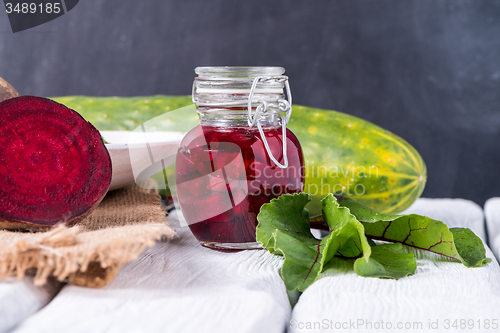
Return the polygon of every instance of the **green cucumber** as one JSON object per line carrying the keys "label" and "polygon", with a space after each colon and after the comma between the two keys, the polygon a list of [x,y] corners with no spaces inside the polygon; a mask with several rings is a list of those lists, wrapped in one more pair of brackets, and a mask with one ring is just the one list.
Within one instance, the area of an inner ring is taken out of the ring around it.
{"label": "green cucumber", "polygon": [[[137,97],[102,97],[74,96],[56,97],[52,99],[80,113],[85,119],[93,124],[99,131],[130,131],[153,118],[170,111],[178,109],[186,106],[193,105],[191,98],[186,96],[173,96],[155,95],[157,96]],[[188,131],[200,122],[196,114],[187,117],[173,113],[172,123],[163,123],[161,130]]]}
{"label": "green cucumber", "polygon": [[321,199],[330,193],[341,190],[357,201],[380,212],[394,214],[404,211],[421,195],[427,179],[425,163],[415,148],[398,136],[372,123],[344,113],[294,105],[288,128],[293,131],[298,138],[303,149],[306,168],[306,191],[314,198],[308,207],[312,215],[321,214]]}
{"label": "green cucumber", "polygon": [[[306,185],[305,190],[314,198],[308,206],[312,216],[321,213],[321,199],[329,193],[342,190],[359,202],[383,213],[398,213],[406,209],[422,194],[426,181],[426,166],[418,152],[408,143],[400,137],[365,120],[339,112],[294,105],[293,112],[288,128],[297,136],[303,148],[306,171]],[[76,96],[58,97],[52,99],[75,110],[100,130],[133,130],[145,122],[166,112],[193,104],[189,96],[169,96],[157,95],[145,97],[98,97]],[[198,124],[198,119],[194,113],[187,115],[177,115],[169,118],[168,123],[160,124],[162,130],[187,131]]]}

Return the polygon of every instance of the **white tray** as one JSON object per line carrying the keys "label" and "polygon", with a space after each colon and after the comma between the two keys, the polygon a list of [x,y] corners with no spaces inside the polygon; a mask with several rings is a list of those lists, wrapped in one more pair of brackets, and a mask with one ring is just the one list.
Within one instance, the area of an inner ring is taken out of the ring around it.
{"label": "white tray", "polygon": [[156,173],[158,168],[150,168],[163,160],[162,166],[168,166],[174,162],[175,155],[179,147],[181,141],[185,134],[182,132],[139,132],[117,131],[102,131],[101,134],[107,143],[106,145],[112,161],[112,178],[110,190],[118,189],[135,183],[139,176],[143,178],[148,176],[148,172],[152,174]]}

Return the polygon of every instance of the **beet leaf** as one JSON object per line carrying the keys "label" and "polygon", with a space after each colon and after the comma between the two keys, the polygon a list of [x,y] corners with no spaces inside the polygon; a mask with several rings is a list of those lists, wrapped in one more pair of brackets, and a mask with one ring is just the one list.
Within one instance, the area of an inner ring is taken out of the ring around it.
{"label": "beet leaf", "polygon": [[371,255],[368,262],[358,258],[354,263],[354,270],[359,276],[371,277],[392,278],[397,279],[414,274],[416,270],[416,260],[413,253],[406,253],[401,243],[397,243],[393,244],[382,244],[372,247],[371,251]]}
{"label": "beet leaf", "polygon": [[[287,194],[283,195],[262,206],[258,216],[257,239],[270,252],[284,257],[281,275],[288,291],[303,291],[318,279],[319,275],[327,269],[335,266],[339,260],[352,267],[359,276],[397,279],[416,273],[416,261],[414,255],[406,252],[402,244],[437,253],[462,262],[466,267],[478,267],[492,260],[486,257],[483,242],[471,230],[464,228],[448,228],[443,222],[417,215],[393,215],[381,214],[358,203],[344,195],[328,195],[322,201],[322,224],[316,216],[313,220],[313,226],[329,231],[328,235],[321,240],[314,237],[310,230],[311,224],[309,213],[305,207],[312,198],[307,194],[302,193],[293,195]],[[375,244],[371,239],[394,242],[394,244]]]}
{"label": "beet leaf", "polygon": [[485,257],[485,249],[481,239],[470,230],[466,228],[455,228],[449,229],[443,222],[426,217],[414,214],[406,215],[391,215],[378,213],[362,205],[342,194],[336,196],[341,206],[348,208],[365,227],[365,233],[368,238],[393,242],[398,242],[413,247],[429,251],[435,253],[460,261],[467,267],[479,267],[484,263],[491,262],[491,259]]}

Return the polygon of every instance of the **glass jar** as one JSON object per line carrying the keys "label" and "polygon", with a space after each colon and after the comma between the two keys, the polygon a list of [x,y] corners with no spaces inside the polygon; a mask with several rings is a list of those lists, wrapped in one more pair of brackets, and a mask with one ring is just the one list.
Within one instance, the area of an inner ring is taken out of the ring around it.
{"label": "glass jar", "polygon": [[194,70],[198,76],[194,80],[192,97],[200,117],[200,125],[191,130],[183,139],[176,158],[176,192],[182,212],[194,236],[205,246],[217,249],[228,250],[257,249],[262,247],[256,240],[257,216],[262,205],[283,194],[303,192],[304,185],[303,154],[297,138],[286,126],[292,112],[290,88],[282,67],[199,67]]}

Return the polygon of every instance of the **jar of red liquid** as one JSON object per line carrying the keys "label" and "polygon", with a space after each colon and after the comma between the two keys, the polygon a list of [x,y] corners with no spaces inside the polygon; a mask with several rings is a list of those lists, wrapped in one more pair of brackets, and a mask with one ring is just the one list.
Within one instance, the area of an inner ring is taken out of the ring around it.
{"label": "jar of red liquid", "polygon": [[228,250],[257,249],[262,247],[256,240],[257,216],[262,205],[283,194],[302,192],[304,187],[304,174],[302,150],[296,136],[286,128],[292,112],[290,88],[282,67],[199,67],[195,69],[197,75],[193,85],[193,99],[200,117],[200,125],[186,134],[176,157],[176,191],[182,213],[195,237],[205,246],[217,249]]}

